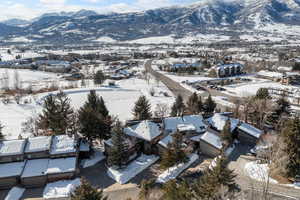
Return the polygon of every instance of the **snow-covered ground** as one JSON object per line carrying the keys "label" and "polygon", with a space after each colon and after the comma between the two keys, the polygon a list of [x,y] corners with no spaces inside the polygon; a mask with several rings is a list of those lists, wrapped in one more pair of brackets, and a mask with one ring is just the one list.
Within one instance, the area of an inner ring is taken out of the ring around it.
{"label": "snow-covered ground", "polygon": [[[71,100],[72,106],[76,109],[81,107],[87,99],[87,95],[91,89],[95,89],[99,95],[103,97],[109,110],[112,115],[117,116],[121,120],[125,120],[132,119],[132,111],[134,104],[141,95],[145,95],[149,100],[154,111],[156,104],[162,103],[170,106],[174,101],[171,91],[168,90],[166,86],[161,83],[158,84],[154,79],[151,79],[148,84],[146,80],[135,78],[121,80],[116,82],[117,87],[110,87],[106,86],[98,87],[94,87],[66,90],[64,91]],[[50,93],[43,93],[31,98],[31,103],[18,105],[14,101],[11,103],[6,105],[0,102],[0,108],[3,112],[0,112],[0,120],[3,124],[5,126],[3,131],[7,139],[16,139],[22,131],[22,124],[27,118],[35,115],[41,112],[42,107],[38,104]],[[152,89],[154,89],[156,95],[152,96],[148,92]],[[171,97],[165,97],[162,93],[167,92]],[[28,137],[29,135],[25,133],[21,133],[23,137]]]}
{"label": "snow-covered ground", "polygon": [[170,180],[174,179],[179,175],[192,164],[200,157],[196,154],[191,154],[189,157],[189,161],[186,163],[182,163],[172,167],[166,170],[161,174],[158,177],[156,181],[156,182],[160,183],[164,183]]}
{"label": "snow-covered ground", "polygon": [[110,177],[116,181],[121,184],[124,184],[131,180],[131,179],[156,162],[159,158],[158,156],[153,155],[147,156],[149,155],[142,155],[133,161],[123,169],[118,169],[108,168],[107,173]]}
{"label": "snow-covered ground", "polygon": [[90,167],[105,159],[105,157],[102,151],[103,150],[98,149],[94,151],[94,155],[91,158],[82,160],[81,162],[81,166],[84,168]]}
{"label": "snow-covered ground", "polygon": [[78,177],[77,179],[71,180],[67,180],[59,181],[51,183],[48,183],[44,189],[43,194],[43,198],[45,199],[58,198],[69,197],[72,192],[80,185],[80,180]]}
{"label": "snow-covered ground", "polygon": [[11,188],[9,192],[5,198],[4,200],[19,200],[22,196],[25,190],[26,189],[18,187],[15,187]]}
{"label": "snow-covered ground", "polygon": [[253,161],[254,162],[250,162],[246,163],[245,167],[244,169],[246,174],[251,178],[258,181],[265,182],[269,181],[271,183],[278,183],[278,182],[270,177],[269,173],[269,169],[267,164],[258,164],[257,162]]}

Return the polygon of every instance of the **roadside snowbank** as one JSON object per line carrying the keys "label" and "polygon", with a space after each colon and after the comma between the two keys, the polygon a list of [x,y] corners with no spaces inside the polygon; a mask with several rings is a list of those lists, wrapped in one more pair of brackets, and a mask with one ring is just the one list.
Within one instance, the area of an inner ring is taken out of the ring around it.
{"label": "roadside snowbank", "polygon": [[189,157],[189,161],[186,163],[182,163],[170,168],[166,170],[161,174],[158,177],[156,181],[156,182],[160,183],[164,183],[172,179],[174,179],[186,169],[200,157],[196,154],[191,154]]}
{"label": "roadside snowbank", "polygon": [[126,168],[122,169],[118,169],[108,168],[107,173],[109,176],[110,177],[116,181],[121,184],[125,184],[126,183],[138,174],[156,162],[159,158],[160,157],[152,155],[148,156],[146,155],[142,155],[128,165]]}

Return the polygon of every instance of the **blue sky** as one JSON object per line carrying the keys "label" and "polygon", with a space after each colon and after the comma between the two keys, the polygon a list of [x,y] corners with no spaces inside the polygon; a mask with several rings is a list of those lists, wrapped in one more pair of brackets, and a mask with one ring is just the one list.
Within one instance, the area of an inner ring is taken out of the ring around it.
{"label": "blue sky", "polygon": [[0,0],[0,20],[3,20],[13,18],[19,18],[30,19],[40,15],[46,12],[69,11],[74,11],[82,9],[91,9],[96,11],[100,13],[111,12],[125,12],[138,11],[155,8],[168,6],[189,4],[198,1],[196,0]]}

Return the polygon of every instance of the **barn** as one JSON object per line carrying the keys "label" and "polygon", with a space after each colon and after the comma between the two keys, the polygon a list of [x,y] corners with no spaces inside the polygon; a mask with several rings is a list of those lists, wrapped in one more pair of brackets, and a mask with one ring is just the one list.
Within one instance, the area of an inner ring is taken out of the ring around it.
{"label": "barn", "polygon": [[5,163],[0,164],[0,189],[6,189],[10,188],[14,186],[18,183],[24,167],[25,165],[25,161],[21,161],[23,162],[19,162]]}
{"label": "barn", "polygon": [[37,137],[29,138],[27,139],[27,143],[25,149],[25,156],[27,159],[31,159],[48,158],[49,156],[49,154],[51,146],[52,137],[50,136],[39,136],[41,137]]}
{"label": "barn", "polygon": [[0,141],[0,163],[15,162],[24,160],[24,152],[26,141],[27,140],[2,140],[4,141]]}

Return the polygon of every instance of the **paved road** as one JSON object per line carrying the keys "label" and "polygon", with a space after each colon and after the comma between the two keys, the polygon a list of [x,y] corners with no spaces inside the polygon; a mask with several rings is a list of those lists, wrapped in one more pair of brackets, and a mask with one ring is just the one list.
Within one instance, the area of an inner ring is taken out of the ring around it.
{"label": "paved road", "polygon": [[[252,147],[239,144],[234,151],[230,157],[231,162],[229,164],[229,168],[233,170],[234,170],[237,175],[236,181],[240,186],[243,190],[253,189],[257,191],[261,191],[263,188],[263,183],[261,182],[256,181],[252,179],[245,173],[244,168],[246,163],[251,161],[251,157],[242,156],[245,155],[248,151]],[[300,200],[300,190],[290,187],[280,185],[276,184],[270,184],[269,187],[269,192],[274,194],[286,196],[291,197],[293,197],[288,199],[293,199]]]}

